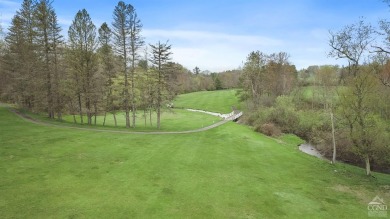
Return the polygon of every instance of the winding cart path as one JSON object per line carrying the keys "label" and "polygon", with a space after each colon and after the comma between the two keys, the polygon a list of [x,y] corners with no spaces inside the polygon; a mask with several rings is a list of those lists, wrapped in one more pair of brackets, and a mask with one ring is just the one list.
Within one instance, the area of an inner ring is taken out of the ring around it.
{"label": "winding cart path", "polygon": [[29,116],[29,115],[24,114],[17,110],[13,108],[8,107],[8,110],[24,120],[35,124],[40,125],[51,127],[56,127],[72,129],[79,130],[83,130],[99,132],[114,133],[128,134],[151,135],[177,134],[187,134],[201,132],[209,130],[215,128],[224,124],[230,121],[232,121],[238,118],[242,115],[242,112],[232,112],[230,116],[226,118],[225,119],[213,124],[212,125],[201,128],[192,130],[180,131],[170,131],[164,132],[162,131],[148,132],[133,131],[115,130],[103,129],[83,127],[65,126],[67,125],[54,124],[38,120]]}

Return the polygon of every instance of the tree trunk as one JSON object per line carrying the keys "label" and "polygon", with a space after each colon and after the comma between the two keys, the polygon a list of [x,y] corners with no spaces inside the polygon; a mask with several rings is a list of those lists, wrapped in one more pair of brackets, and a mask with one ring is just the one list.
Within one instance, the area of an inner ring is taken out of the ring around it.
{"label": "tree trunk", "polygon": [[[46,72],[47,70],[47,92],[48,112],[48,116],[50,119],[54,119],[53,104],[52,92],[51,81],[51,74],[47,66]],[[47,64],[48,66],[48,63]]]}
{"label": "tree trunk", "polygon": [[115,127],[117,127],[117,123],[116,114],[114,112],[113,115]]}
{"label": "tree trunk", "polygon": [[136,111],[135,104],[133,101],[132,106],[132,127],[135,128],[136,118]]}
{"label": "tree trunk", "polygon": [[91,105],[89,97],[86,98],[86,104],[85,102],[87,113],[87,119],[88,125],[92,125],[92,118]]}
{"label": "tree trunk", "polygon": [[57,119],[60,121],[62,121],[62,115],[61,111],[58,111],[57,114]]}
{"label": "tree trunk", "polygon": [[62,107],[63,109],[62,102],[62,97],[60,93],[59,77],[58,68],[58,60],[56,47],[55,46],[54,57],[54,79],[55,91],[56,105],[55,109],[57,112],[57,114],[58,120],[62,120]]}
{"label": "tree trunk", "polygon": [[366,175],[369,176],[371,175],[371,170],[369,157],[367,154],[365,158],[366,168]]}
{"label": "tree trunk", "polygon": [[103,126],[105,126],[106,118],[107,111],[106,113],[105,111],[103,122]]}
{"label": "tree trunk", "polygon": [[128,110],[126,110],[126,115],[125,113],[126,117],[125,115],[126,119],[126,128],[130,128],[130,114]]}
{"label": "tree trunk", "polygon": [[73,120],[75,124],[77,124],[76,117],[73,113]]}
{"label": "tree trunk", "polygon": [[161,113],[160,108],[162,107],[158,106],[157,113],[157,129],[160,129],[160,123]]}
{"label": "tree trunk", "polygon": [[161,86],[162,82],[161,75],[161,60],[159,60],[158,73],[158,80],[157,97],[157,129],[160,129],[160,123],[161,103],[162,99],[161,94]]}
{"label": "tree trunk", "polygon": [[150,126],[153,126],[152,121],[152,109],[150,109],[149,112]]}
{"label": "tree trunk", "polygon": [[335,164],[336,162],[336,147],[335,136],[334,121],[333,114],[332,112],[330,113],[331,117],[332,129],[332,134],[333,148],[333,152],[332,163]]}
{"label": "tree trunk", "polygon": [[135,58],[135,54],[133,53],[132,61],[131,78],[131,91],[132,97],[131,95],[132,118],[132,127],[135,128],[136,116],[136,111],[135,94],[135,89],[134,78],[134,74],[135,62],[134,64]]}
{"label": "tree trunk", "polygon": [[80,120],[81,124],[83,124],[83,119],[82,108],[81,95],[79,92],[78,97],[79,110]]}
{"label": "tree trunk", "polygon": [[94,102],[94,125],[96,125],[97,119],[97,104],[98,103]]}
{"label": "tree trunk", "polygon": [[147,119],[146,116],[147,118],[146,111],[146,107],[144,110],[144,125],[146,128],[147,124]]}
{"label": "tree trunk", "polygon": [[51,72],[49,67],[50,63],[49,58],[49,53],[50,47],[49,49],[48,35],[47,30],[48,26],[46,22],[44,22],[43,25],[44,48],[45,56],[45,66],[44,66],[46,73],[47,98],[48,106],[47,104],[48,111],[48,115],[50,119],[54,119],[53,101],[52,90],[52,85]]}
{"label": "tree trunk", "polygon": [[[126,44],[125,42],[123,45],[123,49],[124,55],[123,53],[124,65],[124,91],[125,99],[124,104],[125,102],[125,107],[126,124],[126,128],[130,128],[129,108],[129,98],[128,81],[128,77],[127,62],[126,64],[127,59]],[[121,36],[124,38],[123,41],[126,42],[126,38],[125,36]]]}

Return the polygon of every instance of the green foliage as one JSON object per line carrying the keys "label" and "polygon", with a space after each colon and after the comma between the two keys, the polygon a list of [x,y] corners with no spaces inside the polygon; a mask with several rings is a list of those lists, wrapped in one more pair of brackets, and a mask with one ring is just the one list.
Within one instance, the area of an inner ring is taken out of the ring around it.
{"label": "green foliage", "polygon": [[215,85],[215,89],[217,90],[221,90],[222,88],[222,83],[220,79],[218,78],[220,77],[216,77],[214,81]]}
{"label": "green foliage", "polygon": [[281,127],[282,131],[287,133],[291,133],[295,130],[295,126],[299,123],[299,119],[297,115],[297,113],[295,109],[295,105],[292,98],[288,96],[279,96],[276,100],[276,104],[273,111],[271,113],[269,119],[280,127]]}
{"label": "green foliage", "polygon": [[314,143],[318,143],[318,132],[321,132],[326,131],[326,132],[330,131],[330,118],[327,113],[311,110],[307,110],[303,111],[299,111],[298,115],[299,119],[299,122],[294,133],[301,137],[302,137]]}
{"label": "green foliage", "polygon": [[244,117],[247,123],[255,127],[255,129],[265,134],[267,133],[261,131],[263,126],[266,124],[274,124],[284,132],[282,133],[292,133],[308,141],[315,143],[320,143],[323,132],[329,132],[331,128],[330,125],[330,120],[328,114],[322,110],[299,110],[294,101],[294,96],[279,96],[276,100],[275,106],[260,108],[259,110]]}
{"label": "green foliage", "polygon": [[[372,159],[373,154],[379,142],[381,142],[381,137],[384,130],[380,124],[380,118],[376,115],[375,110],[377,106],[375,104],[379,101],[378,96],[378,88],[379,83],[377,78],[375,78],[369,71],[363,71],[351,80],[347,90],[346,88],[340,95],[339,112],[342,117],[345,124],[345,128],[349,130],[351,140],[353,143],[354,152],[356,153],[364,159]],[[370,174],[368,170],[366,174]]]}
{"label": "green foliage", "polygon": [[248,109],[255,110],[262,106],[261,99],[265,96],[273,96],[275,97],[288,94],[293,90],[293,87],[297,78],[297,72],[294,65],[290,65],[288,60],[289,56],[287,53],[281,52],[268,55],[258,51],[253,51],[248,56],[243,68],[240,78],[241,85],[243,90],[241,99],[247,101]]}

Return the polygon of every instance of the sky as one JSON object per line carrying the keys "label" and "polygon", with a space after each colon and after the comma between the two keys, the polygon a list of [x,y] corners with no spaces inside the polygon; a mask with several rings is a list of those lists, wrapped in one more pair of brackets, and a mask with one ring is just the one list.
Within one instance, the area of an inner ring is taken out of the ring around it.
{"label": "sky", "polygon": [[[290,56],[290,61],[299,70],[312,65],[337,64],[342,65],[346,62],[328,56],[330,49],[328,44],[330,31],[336,32],[345,26],[356,22],[362,17],[376,27],[378,19],[390,19],[390,7],[381,0],[220,0],[134,0],[125,2],[133,5],[143,25],[142,33],[146,43],[169,42],[172,46],[172,61],[177,62],[191,70],[197,66],[202,70],[208,70],[214,72],[236,69],[242,66],[249,53],[257,50],[269,54],[279,52],[287,52]],[[112,12],[119,1],[105,0],[54,0],[53,4],[65,37],[68,29],[77,11],[86,8],[98,29],[103,22],[112,23]],[[21,5],[22,0],[0,0],[0,21],[2,26],[6,31],[12,18]]]}

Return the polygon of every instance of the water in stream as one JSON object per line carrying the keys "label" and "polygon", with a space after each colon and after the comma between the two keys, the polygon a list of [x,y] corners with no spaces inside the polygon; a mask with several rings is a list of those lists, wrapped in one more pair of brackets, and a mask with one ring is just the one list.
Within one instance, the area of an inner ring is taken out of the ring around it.
{"label": "water in stream", "polygon": [[324,159],[323,155],[321,155],[321,153],[313,146],[309,144],[302,144],[299,146],[299,150],[305,153],[319,158]]}

